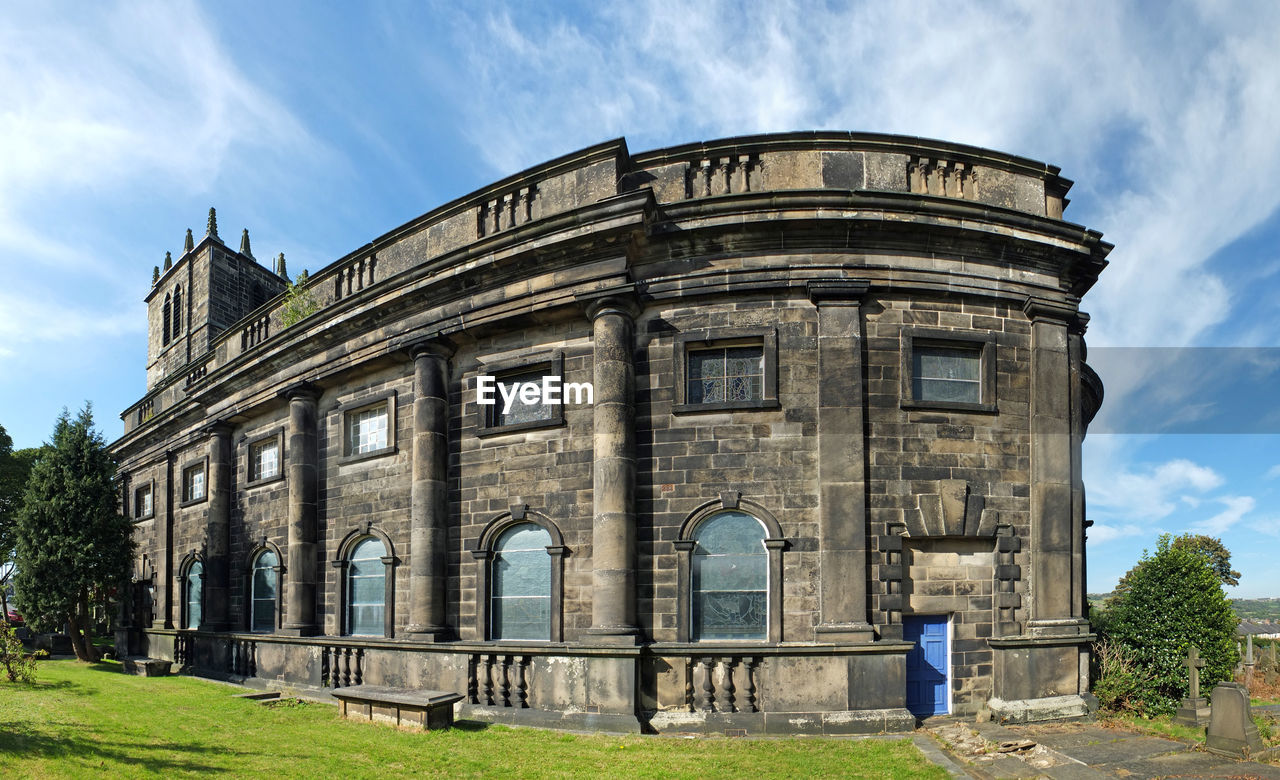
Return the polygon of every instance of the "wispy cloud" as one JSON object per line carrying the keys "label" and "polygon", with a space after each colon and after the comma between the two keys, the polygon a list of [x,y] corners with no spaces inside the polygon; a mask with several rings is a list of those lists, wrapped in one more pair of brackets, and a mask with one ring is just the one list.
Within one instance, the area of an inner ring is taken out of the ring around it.
{"label": "wispy cloud", "polygon": [[1088,530],[1088,541],[1092,548],[1123,538],[1141,536],[1149,532],[1148,528],[1134,524],[1124,524],[1114,525],[1101,523],[1095,525]]}
{"label": "wispy cloud", "polygon": [[1236,524],[1256,507],[1256,500],[1249,496],[1225,496],[1215,499],[1216,502],[1225,505],[1226,509],[1207,519],[1194,523],[1192,527],[1195,531],[1218,537]]}
{"label": "wispy cloud", "polygon": [[[109,219],[124,194],[145,191],[168,198],[200,192],[236,170],[230,163],[239,148],[320,150],[320,146],[286,108],[254,84],[238,67],[199,8],[191,2],[143,2],[55,8],[28,6],[7,9],[8,23],[0,26],[0,80],[5,96],[0,119],[0,163],[0,253],[5,259],[7,289],[0,301],[0,334],[9,358],[29,344],[65,341],[93,332],[136,331],[146,326],[136,307],[150,264],[125,277],[120,272],[123,257],[134,255],[136,247],[119,247]],[[93,294],[77,300],[69,280],[92,283]],[[81,18],[72,26],[59,17],[71,12]],[[35,306],[37,300],[57,303]]]}
{"label": "wispy cloud", "polygon": [[[625,133],[636,146],[689,141],[699,134],[718,135],[811,128],[867,129],[940,137],[1046,158],[1082,182],[1071,217],[1086,218],[1118,244],[1112,266],[1086,304],[1095,314],[1093,337],[1098,344],[1191,345],[1230,312],[1232,289],[1206,267],[1206,260],[1280,207],[1280,146],[1271,142],[1280,114],[1280,73],[1269,54],[1280,25],[1280,5],[1256,4],[1245,14],[1235,7],[1193,4],[1155,24],[1142,8],[1102,2],[1057,5],[1022,2],[920,6],[863,3],[851,8],[779,3],[750,7],[718,2],[601,5],[576,22],[535,12],[498,12],[457,23],[468,71],[476,76],[465,104],[474,144],[496,169],[507,172],[581,145]],[[1234,175],[1247,148],[1249,176]],[[924,22],[935,14],[947,18],[945,26]]]}
{"label": "wispy cloud", "polygon": [[[1091,441],[1090,457],[1085,460],[1085,482],[1087,486],[1090,516],[1115,528],[1122,524],[1148,523],[1172,515],[1180,502],[1195,505],[1208,493],[1224,484],[1224,477],[1214,470],[1186,459],[1172,459],[1161,463],[1132,465],[1130,447],[1118,439],[1114,441]],[[1091,539],[1097,538],[1096,528],[1090,532]]]}
{"label": "wispy cloud", "polygon": [[1268,469],[1264,476],[1265,479],[1272,480],[1280,477],[1280,463]]}

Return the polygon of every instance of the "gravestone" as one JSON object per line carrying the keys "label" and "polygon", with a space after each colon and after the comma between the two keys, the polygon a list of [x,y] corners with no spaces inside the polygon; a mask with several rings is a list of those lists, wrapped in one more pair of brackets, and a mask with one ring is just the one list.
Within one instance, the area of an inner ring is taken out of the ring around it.
{"label": "gravestone", "polygon": [[1244,663],[1244,671],[1246,688],[1252,688],[1253,675],[1256,664],[1253,649],[1253,634],[1246,635],[1247,647]]}
{"label": "gravestone", "polygon": [[1191,644],[1188,649],[1188,655],[1184,663],[1189,669],[1189,696],[1183,699],[1174,719],[1178,723],[1191,726],[1204,726],[1210,722],[1210,707],[1208,699],[1201,697],[1199,676],[1201,668],[1205,667],[1205,660],[1199,656],[1198,646]]}
{"label": "gravestone", "polygon": [[1221,682],[1213,689],[1210,720],[1207,731],[1206,748],[1211,752],[1238,758],[1246,758],[1262,751],[1263,744],[1252,718],[1249,696],[1244,686],[1233,682]]}

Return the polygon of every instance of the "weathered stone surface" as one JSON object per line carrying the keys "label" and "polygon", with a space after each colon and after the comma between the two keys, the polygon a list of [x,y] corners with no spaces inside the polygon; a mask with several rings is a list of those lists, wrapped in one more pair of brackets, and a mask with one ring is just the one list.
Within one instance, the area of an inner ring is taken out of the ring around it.
{"label": "weathered stone surface", "polygon": [[[699,720],[698,728],[831,733],[901,725],[906,685],[903,615],[946,614],[952,631],[948,673],[955,712],[979,713],[991,699],[1037,717],[1074,712],[1086,685],[1088,629],[1082,618],[1083,514],[1077,381],[1083,345],[1072,328],[1079,298],[1097,278],[1109,248],[1096,233],[1042,219],[1046,192],[1066,192],[1056,169],[973,147],[871,134],[795,133],[692,144],[633,155],[617,140],[562,157],[442,206],[315,273],[310,288],[318,313],[287,327],[274,296],[284,281],[210,237],[177,260],[149,296],[148,394],[125,413],[125,435],[115,445],[139,550],[128,619],[138,650],[207,673],[333,690],[361,684],[457,689],[485,720],[636,730],[645,722]],[[764,528],[763,639],[695,642],[697,525],[717,511],[746,511]],[[535,644],[495,640],[497,537],[533,519],[552,533],[548,630]],[[476,402],[477,378],[525,372],[593,385],[594,397],[512,425]],[[916,344],[973,347],[981,360],[980,404],[917,398]],[[744,378],[761,389],[703,404],[694,398],[713,377],[690,375],[691,355],[759,348],[759,370]],[[380,611],[353,636],[349,551],[364,537],[382,541]],[[281,551],[277,631],[251,636],[252,556],[263,548]],[[186,630],[182,572],[202,556],[210,568],[206,633]],[[353,452],[359,410],[386,408],[386,446]],[[182,501],[183,469],[208,457],[211,500]],[[258,479],[250,462],[255,442],[279,441],[280,474]],[[192,311],[165,343],[163,303],[179,286]]]}
{"label": "weathered stone surface", "polygon": [[1252,716],[1248,691],[1240,683],[1222,682],[1215,686],[1211,695],[1211,713],[1206,735],[1206,747],[1210,752],[1237,757],[1248,757],[1262,751],[1263,744]]}

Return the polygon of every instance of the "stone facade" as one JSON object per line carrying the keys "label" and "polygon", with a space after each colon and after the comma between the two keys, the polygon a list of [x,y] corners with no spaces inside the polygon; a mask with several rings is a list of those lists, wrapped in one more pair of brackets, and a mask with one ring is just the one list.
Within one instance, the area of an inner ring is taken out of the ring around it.
{"label": "stone facade", "polygon": [[[1097,233],[1061,220],[1069,184],[1054,167],[973,147],[871,134],[809,133],[738,138],[632,155],[620,139],[548,162],[427,213],[315,273],[307,289],[319,312],[286,327],[282,278],[221,242],[214,222],[152,286],[147,395],[122,415],[122,498],[140,543],[126,632],[132,650],[175,660],[201,674],[321,689],[363,684],[460,692],[464,717],[615,730],[853,733],[912,728],[907,689],[916,683],[910,627],[922,615],[946,627],[941,710],[1024,719],[1078,715],[1087,710],[1089,626],[1084,616],[1084,505],[1079,446],[1103,393],[1086,361],[1079,299],[1096,280],[1110,248]],[[747,639],[701,639],[697,625],[707,522],[747,515],[762,534],[750,551],[763,583],[749,595],[758,632]],[[517,527],[544,536],[545,640],[500,640],[502,541]],[[532,376],[592,384],[593,401],[553,407],[540,419],[507,419],[477,403],[478,376]],[[750,355],[749,389],[733,399],[702,396],[697,360]],[[935,396],[927,356],[964,366],[962,401]],[[352,584],[371,564],[382,577],[381,610],[360,612],[370,595]],[[162,313],[181,283],[184,297],[180,336]],[[358,428],[369,414],[386,425],[367,450]],[[253,583],[255,565],[277,585],[270,600]],[[376,565],[356,555],[377,548]]]}

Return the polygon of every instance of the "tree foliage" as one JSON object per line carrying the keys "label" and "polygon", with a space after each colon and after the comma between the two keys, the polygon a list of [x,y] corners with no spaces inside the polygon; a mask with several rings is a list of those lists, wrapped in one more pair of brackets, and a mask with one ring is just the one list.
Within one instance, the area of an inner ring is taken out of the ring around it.
{"label": "tree foliage", "polygon": [[1173,547],[1187,550],[1204,556],[1211,569],[1224,585],[1234,586],[1239,584],[1240,572],[1231,569],[1231,553],[1219,539],[1205,535],[1182,534],[1173,540]]}
{"label": "tree foliage", "polygon": [[309,278],[308,272],[304,269],[293,282],[288,283],[282,308],[281,316],[283,326],[287,328],[310,316],[319,310],[319,304],[311,290],[308,288]]}
{"label": "tree foliage", "polygon": [[132,523],[118,512],[116,494],[112,481],[116,470],[101,434],[94,429],[91,408],[88,404],[73,421],[64,410],[57,421],[51,442],[34,462],[26,487],[23,506],[18,516],[16,594],[19,609],[34,628],[46,630],[68,625],[75,653],[82,660],[97,660],[97,652],[86,638],[94,605],[105,605],[108,594],[126,578],[133,556]]}
{"label": "tree foliage", "polygon": [[12,447],[12,439],[0,424],[0,616],[8,612],[7,592],[14,570],[13,560],[15,555],[17,518],[26,484],[34,459],[39,450],[33,448],[14,451]]}
{"label": "tree foliage", "polygon": [[1188,693],[1189,677],[1185,661],[1189,646],[1195,644],[1206,663],[1200,674],[1202,690],[1230,677],[1238,658],[1234,639],[1238,620],[1221,588],[1222,582],[1205,556],[1186,545],[1178,546],[1168,534],[1161,536],[1155,554],[1145,553],[1136,566],[1125,576],[1124,585],[1109,602],[1099,629],[1107,641],[1121,652],[1132,667],[1131,674],[1147,689],[1127,694],[1148,715],[1171,713]]}

